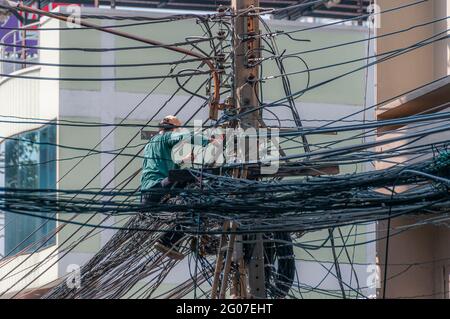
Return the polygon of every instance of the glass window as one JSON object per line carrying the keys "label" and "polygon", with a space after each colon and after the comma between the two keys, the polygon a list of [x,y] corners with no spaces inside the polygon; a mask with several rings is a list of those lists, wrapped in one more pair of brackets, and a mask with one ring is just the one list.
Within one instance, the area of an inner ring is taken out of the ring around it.
{"label": "glass window", "polygon": [[[4,172],[6,188],[31,189],[56,189],[56,128],[53,124],[37,130],[23,133],[15,136],[5,141],[5,168]],[[55,228],[55,221],[37,217],[11,213],[7,213],[5,217],[5,254],[13,254],[23,250],[31,251],[39,247],[46,241],[47,237]],[[32,214],[38,214],[54,216],[55,211],[42,211]],[[51,238],[43,247],[45,247],[55,244],[55,238]],[[8,195],[5,201],[8,202]],[[12,192],[11,196],[15,196]]]}

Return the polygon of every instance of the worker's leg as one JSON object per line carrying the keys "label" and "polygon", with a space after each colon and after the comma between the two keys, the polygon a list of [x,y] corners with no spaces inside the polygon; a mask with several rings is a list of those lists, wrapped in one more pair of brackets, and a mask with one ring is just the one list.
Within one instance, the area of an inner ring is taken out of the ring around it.
{"label": "worker's leg", "polygon": [[159,183],[148,190],[143,192],[142,194],[142,198],[143,208],[148,207],[154,204],[159,204],[162,198],[166,195],[167,191],[173,184],[169,182],[168,178],[165,178]]}
{"label": "worker's leg", "polygon": [[145,214],[147,208],[151,206],[156,203],[159,203],[161,199],[162,195],[160,195],[156,188],[142,193],[142,209]]}
{"label": "worker's leg", "polygon": [[[175,226],[175,227],[168,231],[163,234],[158,241],[156,248],[161,251],[168,254],[166,255],[170,257],[177,259],[182,259],[183,255],[178,252],[180,241],[185,235],[179,231],[179,227]],[[144,201],[144,206],[148,206],[155,203],[159,203],[164,196],[170,188],[174,186],[174,184],[170,182],[168,178],[164,178],[157,187],[158,188],[153,189],[144,197],[148,200]]]}
{"label": "worker's leg", "polygon": [[177,249],[179,248],[180,240],[184,237],[184,233],[181,230],[179,226],[175,226],[172,230],[168,231],[160,238],[159,242],[167,247]]}
{"label": "worker's leg", "polygon": [[166,189],[170,189],[173,185],[173,184],[169,179],[168,177],[164,178],[160,183],[161,187]]}

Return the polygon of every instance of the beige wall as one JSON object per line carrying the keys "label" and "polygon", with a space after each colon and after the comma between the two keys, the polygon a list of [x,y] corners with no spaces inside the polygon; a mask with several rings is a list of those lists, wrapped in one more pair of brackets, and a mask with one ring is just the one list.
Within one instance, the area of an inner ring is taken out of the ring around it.
{"label": "beige wall", "polygon": [[[449,297],[444,292],[444,285],[448,286],[448,274],[450,262],[450,229],[444,225],[435,226],[431,225],[411,228],[406,231],[398,232],[404,227],[420,221],[424,216],[394,218],[391,222],[391,236],[389,241],[386,294],[386,298],[440,298]],[[449,39],[421,48],[377,65],[377,72],[376,98],[379,103],[390,98],[397,96],[450,74],[449,49]],[[380,18],[380,27],[377,31],[378,35],[393,32],[448,16],[450,11],[450,0],[433,0],[411,7],[390,13],[382,14]],[[449,19],[397,35],[377,39],[377,54],[409,46],[432,36],[449,28]],[[377,243],[377,253],[381,270],[381,280],[383,281],[386,258],[386,238],[387,221],[378,223],[376,236],[380,239]],[[382,11],[405,4],[412,3],[408,0],[376,0]],[[449,133],[432,135],[412,145],[425,144],[449,139]],[[379,140],[405,135],[419,130],[407,126],[403,131],[378,136]],[[411,141],[407,139],[393,144],[386,145],[376,150],[380,152],[403,145]],[[401,163],[409,159],[408,157],[398,157],[391,160]],[[392,165],[379,162],[376,167],[382,169]],[[383,282],[378,292],[378,298],[383,297]],[[433,126],[428,126],[420,128],[422,130]]]}
{"label": "beige wall", "polygon": [[[435,59],[434,70],[435,76],[439,78],[450,74],[450,42],[448,38],[447,40],[441,41],[437,43],[434,48]],[[434,13],[435,17],[450,17],[450,1],[446,0],[442,0],[440,1],[433,1],[434,5]],[[450,29],[450,19],[447,19],[438,23],[434,25],[435,30],[434,33],[442,32],[446,30]]]}
{"label": "beige wall", "polygon": [[[449,43],[448,39],[426,46],[382,63],[377,66],[377,100],[380,102],[418,87],[446,75],[450,75],[449,58]],[[448,16],[450,4],[447,0],[433,0],[421,4],[380,15],[380,20],[377,36],[405,29],[415,25],[428,22]],[[395,35],[382,38],[377,41],[377,54],[409,46],[432,36],[449,28],[449,19],[442,22],[432,24]],[[412,2],[408,0],[375,0],[381,11],[404,5]]]}
{"label": "beige wall", "polygon": [[[416,227],[400,233],[400,228],[414,223],[420,221],[420,218],[403,217],[392,220],[391,225],[395,230],[390,232],[392,236],[389,241],[389,249],[387,275],[386,298],[448,298],[448,273],[450,265],[450,233],[448,225],[434,226],[430,225],[421,227]],[[381,282],[383,281],[385,266],[386,239],[377,242],[377,252],[380,259],[381,277]],[[387,221],[379,223],[379,238],[386,238]],[[380,299],[383,295],[383,282],[379,293]]]}

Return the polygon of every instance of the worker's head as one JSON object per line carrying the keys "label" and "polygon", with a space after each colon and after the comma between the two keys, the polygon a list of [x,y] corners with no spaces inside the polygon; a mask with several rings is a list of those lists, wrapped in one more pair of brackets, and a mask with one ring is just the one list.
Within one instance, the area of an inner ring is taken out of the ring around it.
{"label": "worker's head", "polygon": [[164,117],[162,121],[158,124],[160,124],[160,130],[163,131],[171,131],[175,130],[182,125],[181,121],[175,116],[171,115],[167,115],[169,116]]}

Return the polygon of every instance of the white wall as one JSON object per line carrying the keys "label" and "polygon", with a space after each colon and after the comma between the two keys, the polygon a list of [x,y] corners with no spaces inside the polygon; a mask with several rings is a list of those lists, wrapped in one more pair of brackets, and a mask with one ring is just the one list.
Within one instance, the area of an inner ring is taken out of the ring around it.
{"label": "white wall", "polygon": [[[57,254],[51,254],[54,248],[53,246],[34,254],[30,257],[26,254],[3,259],[0,262],[0,278],[6,277],[0,282],[0,294],[4,294],[3,298],[23,289],[28,289],[41,287],[48,283],[58,279],[58,265],[51,266],[55,261]],[[45,260],[46,261],[42,264],[42,268],[34,269],[34,265]],[[42,275],[42,269],[46,269],[49,269]],[[31,274],[28,276],[24,276],[29,273]]]}
{"label": "white wall", "polygon": [[[6,137],[14,135],[18,133],[36,128],[40,126],[39,124],[31,124],[26,122],[32,122],[27,119],[14,118],[16,117],[35,118],[40,118],[44,115],[40,107],[39,98],[40,100],[40,86],[39,81],[27,79],[3,78],[0,81],[0,103],[1,115],[0,120],[10,122],[10,123],[3,122],[0,126],[0,142]],[[21,70],[14,72],[13,75],[24,76],[40,76],[40,68],[35,67]],[[26,123],[14,123],[18,121]]]}

